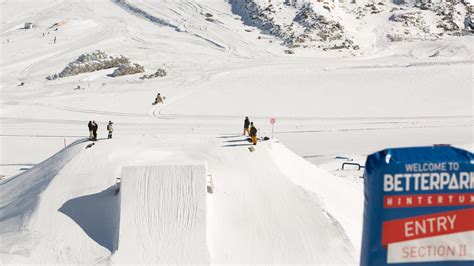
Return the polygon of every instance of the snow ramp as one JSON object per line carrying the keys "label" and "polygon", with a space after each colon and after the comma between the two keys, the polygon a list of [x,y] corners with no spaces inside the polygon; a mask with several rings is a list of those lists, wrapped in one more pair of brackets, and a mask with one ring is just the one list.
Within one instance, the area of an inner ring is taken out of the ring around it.
{"label": "snow ramp", "polygon": [[209,256],[206,241],[206,166],[202,164],[188,164],[184,165],[127,166],[122,168],[121,181],[121,208],[118,252],[112,257],[113,262],[123,263],[144,264],[148,263],[183,264],[191,263],[196,264],[209,264]]}
{"label": "snow ramp", "polygon": [[[317,194],[305,189],[306,183],[299,185],[292,182],[299,177],[298,169],[304,160],[300,157],[288,155],[290,151],[284,148],[279,148],[280,144],[272,141],[258,143],[254,152],[249,152],[248,145],[242,136],[225,138],[223,147],[210,154],[216,154],[216,160],[212,159],[208,161],[209,171],[212,175],[215,188],[214,193],[208,197],[208,244],[212,263],[218,265],[224,264],[295,265],[345,265],[357,263],[357,255],[352,244],[339,223],[326,209],[326,201]],[[304,179],[310,185],[312,180],[320,178],[320,172],[307,168],[310,179]],[[346,196],[337,190],[331,190],[338,195],[340,201],[344,201]],[[329,183],[333,182],[330,175],[324,182]],[[286,160],[274,160],[278,155]],[[242,144],[233,144],[237,141],[242,140]]]}

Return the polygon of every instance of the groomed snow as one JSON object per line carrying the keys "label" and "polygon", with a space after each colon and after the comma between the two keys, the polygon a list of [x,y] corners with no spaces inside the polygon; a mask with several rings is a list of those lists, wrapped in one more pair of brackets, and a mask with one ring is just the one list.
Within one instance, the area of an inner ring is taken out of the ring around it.
{"label": "groomed snow", "polygon": [[[236,4],[225,1],[156,1],[146,0],[94,1],[25,1],[1,0],[0,25],[0,263],[84,264],[117,263],[123,261],[157,263],[161,261],[148,252],[161,243],[157,235],[170,233],[169,227],[176,218],[151,203],[163,196],[140,186],[143,177],[155,187],[162,185],[154,174],[135,176],[130,187],[124,177],[124,194],[114,195],[114,185],[124,166],[168,165],[172,162],[204,162],[215,186],[213,194],[206,194],[206,219],[191,220],[202,229],[186,233],[198,234],[192,250],[179,259],[207,263],[258,263],[357,264],[359,259],[363,192],[361,171],[339,169],[346,156],[363,165],[367,154],[389,147],[429,145],[447,143],[473,150],[472,78],[473,36],[446,36],[434,41],[420,40],[389,42],[385,36],[388,31],[404,31],[404,27],[389,21],[391,4],[381,13],[368,15],[359,21],[335,10],[333,15],[345,22],[345,30],[362,48],[356,52],[298,48],[293,55],[286,54],[280,40],[248,24],[235,10]],[[145,80],[138,74],[112,78],[113,68],[49,81],[45,78],[59,71],[82,54],[97,50],[126,57],[143,65],[148,75],[160,68],[166,70],[168,76]],[[275,136],[274,140],[258,143],[255,152],[248,152],[249,145],[241,134],[244,116],[249,116],[259,129],[259,136]],[[139,246],[150,240],[152,245],[121,248],[119,237],[137,232],[126,230],[121,221],[129,219],[133,231],[142,223],[155,232],[141,239],[130,237]],[[99,123],[99,142],[86,150],[89,119]],[[114,122],[114,138],[107,141],[105,128],[109,119]],[[150,105],[158,92],[166,97],[163,105]],[[161,229],[145,222],[149,219],[169,222]],[[138,221],[129,215],[121,218],[121,209],[138,212]],[[36,26],[28,30],[22,28],[25,22],[33,22]],[[277,117],[274,131],[268,121],[271,116]],[[201,199],[188,204],[196,206],[203,203]],[[177,248],[170,255],[184,254]],[[146,213],[168,216],[160,219]],[[172,177],[184,177],[178,170]],[[183,242],[175,239],[178,246],[185,247]],[[136,195],[151,197],[148,201]]]}
{"label": "groomed snow", "polygon": [[[356,242],[347,236],[358,234],[360,229],[350,224],[339,223],[329,212],[339,199],[324,194],[318,195],[291,181],[299,177],[298,167],[307,163],[275,141],[261,142],[253,153],[249,152],[247,142],[242,136],[198,137],[185,140],[185,135],[161,136],[127,137],[104,141],[86,149],[88,142],[78,142],[54,156],[61,169],[42,191],[29,189],[34,183],[21,184],[13,181],[26,179],[28,174],[35,173],[34,179],[48,178],[51,172],[39,166],[2,184],[0,199],[3,204],[11,195],[10,191],[26,191],[27,196],[15,199],[14,203],[0,206],[13,219],[21,219],[23,226],[14,228],[3,227],[0,235],[2,256],[1,263],[103,263],[216,263],[354,263],[358,261]],[[362,213],[361,201],[350,203],[358,212],[346,214],[349,219],[354,219]],[[206,194],[206,174],[212,175],[214,189],[213,194]],[[328,173],[314,166],[307,175],[331,177]],[[121,191],[114,196],[114,182],[121,175]],[[206,161],[208,166],[207,171],[203,165],[186,163],[193,161]],[[35,197],[39,199],[34,206],[22,204]],[[320,188],[334,189],[328,184]],[[281,163],[280,158],[285,158],[286,164]],[[67,153],[74,148],[75,154]]]}
{"label": "groomed snow", "polygon": [[209,264],[209,257],[206,236],[206,165],[175,164],[176,165],[128,166],[122,168],[120,191],[121,202],[120,213],[120,226],[118,242],[118,251],[114,255],[112,261],[116,263],[145,264],[161,263],[172,264]]}

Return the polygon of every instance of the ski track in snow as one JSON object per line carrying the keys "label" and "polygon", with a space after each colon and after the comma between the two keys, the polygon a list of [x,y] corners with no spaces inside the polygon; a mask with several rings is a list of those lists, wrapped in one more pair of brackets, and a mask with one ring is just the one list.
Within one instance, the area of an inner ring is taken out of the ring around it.
{"label": "ski track in snow", "polygon": [[[35,54],[35,57],[38,58],[35,62],[29,65],[18,73],[19,79],[21,80],[25,80],[32,74],[43,68],[45,62],[52,63],[63,56],[82,49],[99,41],[114,35],[118,28],[115,23],[110,23],[110,19],[106,20],[94,17],[95,21],[100,21],[101,31],[91,34],[89,34],[84,38],[77,40],[74,44],[68,45],[68,47],[56,52],[57,48],[52,48],[45,52],[39,54]],[[71,9],[75,8],[80,10],[79,12],[87,18],[92,18],[93,14],[93,10],[82,3],[73,4],[67,1],[66,1],[60,6],[47,11],[49,16],[64,12],[64,9]],[[29,57],[17,59],[17,62],[23,62],[27,60],[33,60]],[[8,62],[9,67],[15,66],[15,62]]]}

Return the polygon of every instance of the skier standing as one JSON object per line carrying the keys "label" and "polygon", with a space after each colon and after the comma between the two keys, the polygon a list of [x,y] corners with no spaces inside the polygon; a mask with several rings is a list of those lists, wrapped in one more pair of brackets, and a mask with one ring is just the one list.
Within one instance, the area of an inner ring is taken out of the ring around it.
{"label": "skier standing", "polygon": [[107,126],[108,135],[108,139],[111,139],[112,138],[113,126],[112,128],[113,122],[111,121],[110,120]]}
{"label": "skier standing", "polygon": [[93,138],[93,128],[92,121],[89,121],[88,125],[89,133],[89,139],[92,140]]}
{"label": "skier standing", "polygon": [[243,135],[246,136],[244,135],[249,134],[249,128],[250,122],[248,117],[245,117],[244,124],[244,128]]}
{"label": "skier standing", "polygon": [[97,134],[98,126],[96,122],[94,121],[92,121],[92,126],[93,136],[93,140],[95,140],[96,142],[97,138]]}
{"label": "skier standing", "polygon": [[257,130],[252,121],[250,124],[250,134],[249,134],[251,138],[253,145],[256,145],[257,143]]}

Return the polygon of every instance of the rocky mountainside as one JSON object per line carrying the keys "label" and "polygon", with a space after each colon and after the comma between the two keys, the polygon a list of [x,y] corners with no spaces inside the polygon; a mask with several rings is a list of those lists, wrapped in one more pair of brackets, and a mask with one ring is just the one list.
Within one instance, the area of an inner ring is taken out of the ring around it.
{"label": "rocky mountainside", "polygon": [[388,42],[422,40],[433,40],[463,35],[474,9],[472,2],[465,0],[441,1],[427,1],[383,0],[379,1],[339,0],[231,0],[234,12],[240,15],[247,25],[258,27],[265,34],[269,34],[277,37],[281,40],[281,44],[291,49],[300,47],[305,48],[311,47],[325,50],[336,49],[358,50],[368,44],[357,40],[364,36],[374,35],[373,38],[382,38]]}

